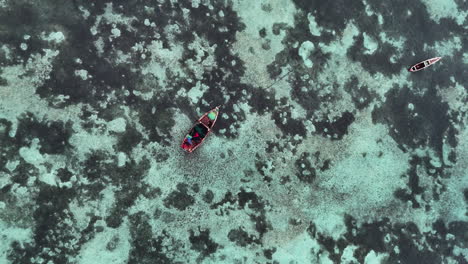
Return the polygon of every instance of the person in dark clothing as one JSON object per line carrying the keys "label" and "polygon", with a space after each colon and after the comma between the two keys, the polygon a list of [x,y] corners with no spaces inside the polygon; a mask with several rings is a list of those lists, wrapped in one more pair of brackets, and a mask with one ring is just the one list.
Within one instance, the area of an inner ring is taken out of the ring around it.
{"label": "person in dark clothing", "polygon": [[208,129],[202,124],[197,124],[192,130],[190,134],[191,134],[192,138],[191,139],[194,143],[198,143],[201,142],[206,135],[208,131]]}

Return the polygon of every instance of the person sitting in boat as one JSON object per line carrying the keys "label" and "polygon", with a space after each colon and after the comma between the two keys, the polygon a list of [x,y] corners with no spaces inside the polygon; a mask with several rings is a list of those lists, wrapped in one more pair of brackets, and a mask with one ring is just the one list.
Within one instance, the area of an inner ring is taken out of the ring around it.
{"label": "person sitting in boat", "polygon": [[[208,131],[208,129],[202,124],[197,124],[191,131],[187,138],[187,141],[192,145],[193,143],[197,144],[201,142],[206,135],[206,134]],[[190,135],[190,140],[189,138]]]}
{"label": "person sitting in boat", "polygon": [[[202,141],[202,138],[201,138],[199,133],[195,132],[187,135],[183,143],[183,146],[184,144],[185,148],[189,148],[198,144]],[[193,132],[194,130],[190,131]]]}
{"label": "person sitting in boat", "polygon": [[426,66],[424,62],[423,62],[421,63],[420,63],[416,65],[415,64],[415,69],[420,69],[425,67]]}

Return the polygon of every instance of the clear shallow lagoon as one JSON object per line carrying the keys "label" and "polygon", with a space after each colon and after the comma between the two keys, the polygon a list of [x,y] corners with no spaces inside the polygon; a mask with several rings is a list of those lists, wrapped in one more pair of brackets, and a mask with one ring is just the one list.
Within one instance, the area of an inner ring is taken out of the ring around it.
{"label": "clear shallow lagoon", "polygon": [[[22,1],[2,0],[0,8],[0,263],[385,263],[466,263],[468,259],[468,159],[467,123],[468,5],[463,0],[377,1],[311,1],[299,0],[247,1],[69,1]],[[199,115],[220,104],[221,115],[206,142],[191,155],[179,148],[183,138]],[[406,69],[417,62],[441,55],[443,60],[418,73],[409,73]]]}

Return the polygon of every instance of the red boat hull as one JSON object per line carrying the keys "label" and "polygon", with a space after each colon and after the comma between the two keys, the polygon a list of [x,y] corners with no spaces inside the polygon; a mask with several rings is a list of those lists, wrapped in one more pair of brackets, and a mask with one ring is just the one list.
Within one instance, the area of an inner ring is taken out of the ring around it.
{"label": "red boat hull", "polygon": [[409,68],[408,71],[413,72],[419,71],[426,68],[431,65],[435,63],[441,59],[441,57],[435,57],[421,62],[414,65]]}
{"label": "red boat hull", "polygon": [[211,130],[217,120],[219,113],[219,105],[217,107],[209,111],[200,117],[189,131],[185,137],[181,145],[181,148],[190,153],[192,152],[202,144],[206,138],[211,132]]}

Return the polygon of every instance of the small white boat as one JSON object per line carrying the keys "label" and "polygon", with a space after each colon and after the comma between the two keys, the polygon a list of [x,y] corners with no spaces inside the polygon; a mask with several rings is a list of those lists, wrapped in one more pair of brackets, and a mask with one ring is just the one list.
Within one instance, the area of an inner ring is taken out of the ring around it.
{"label": "small white boat", "polygon": [[423,69],[433,64],[441,59],[441,57],[437,57],[429,59],[428,59],[424,61],[414,65],[409,68],[408,71],[413,72],[415,72]]}

